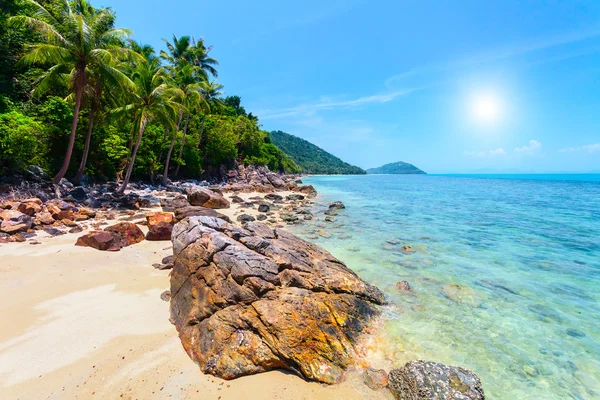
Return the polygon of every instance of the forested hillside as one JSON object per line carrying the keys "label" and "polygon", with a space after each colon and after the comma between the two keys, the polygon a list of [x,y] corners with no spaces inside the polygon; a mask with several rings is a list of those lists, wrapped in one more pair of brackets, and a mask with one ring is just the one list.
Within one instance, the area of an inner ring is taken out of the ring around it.
{"label": "forested hillside", "polygon": [[426,174],[425,172],[411,164],[404,162],[401,161],[393,163],[387,164],[377,168],[366,169],[368,174]]}
{"label": "forested hillside", "polygon": [[217,82],[219,63],[213,56],[212,47],[199,38],[201,33],[165,39],[165,52],[132,40],[132,31],[120,28],[113,9],[96,8],[86,0],[1,0],[0,5],[0,175],[13,174],[34,163],[53,175],[56,183],[65,177],[78,183],[85,176],[101,179],[120,178],[123,191],[131,178],[155,180],[161,174],[165,183],[168,177],[198,177],[206,173],[217,174],[222,166],[231,167],[236,161],[257,165],[266,165],[273,171],[297,172],[300,168],[270,141],[269,133],[261,130],[257,117],[245,110],[238,96],[224,96],[224,87]]}
{"label": "forested hillside", "polygon": [[273,131],[271,135],[272,142],[279,148],[292,158],[301,168],[303,173],[314,174],[365,174],[366,172],[360,168],[349,164],[336,157],[315,145],[301,138],[279,131]]}

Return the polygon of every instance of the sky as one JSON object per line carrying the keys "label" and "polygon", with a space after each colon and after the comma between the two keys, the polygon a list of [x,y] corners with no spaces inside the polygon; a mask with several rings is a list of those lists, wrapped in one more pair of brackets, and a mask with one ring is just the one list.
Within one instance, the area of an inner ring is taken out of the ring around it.
{"label": "sky", "polygon": [[600,172],[600,0],[505,0],[501,1],[455,0],[368,1],[364,0],[243,1],[153,0],[95,0],[93,5],[113,7],[117,13],[117,26],[132,29],[136,40],[163,49],[162,38],[185,35],[201,37],[213,47],[211,55],[220,61],[219,79],[228,95],[240,95],[246,110],[258,116],[264,130],[282,130],[310,141],[350,163],[367,168],[397,161],[409,162],[430,173],[495,173]]}

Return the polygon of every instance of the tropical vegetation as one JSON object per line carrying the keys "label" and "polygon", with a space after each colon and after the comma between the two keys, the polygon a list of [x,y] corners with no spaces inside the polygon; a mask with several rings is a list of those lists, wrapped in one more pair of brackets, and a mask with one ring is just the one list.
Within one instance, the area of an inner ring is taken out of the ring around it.
{"label": "tropical vegetation", "polygon": [[288,155],[296,164],[300,166],[302,172],[308,174],[313,174],[334,175],[338,174],[353,175],[366,174],[364,170],[356,166],[351,165],[313,144],[305,140],[290,134],[280,131],[274,131],[270,134],[272,143]]}
{"label": "tropical vegetation", "polygon": [[16,173],[35,163],[53,176],[55,183],[66,177],[78,184],[85,179],[116,179],[121,182],[119,190],[123,192],[133,178],[166,183],[173,177],[219,176],[237,162],[256,165],[267,165],[272,171],[299,172],[301,168],[273,143],[269,133],[261,129],[258,118],[245,110],[239,96],[224,96],[224,87],[217,82],[219,62],[212,55],[212,47],[190,35],[165,39],[165,49],[159,53],[153,48],[133,40],[131,31],[116,27],[116,13],[111,8],[96,8],[88,0],[1,0],[0,5],[0,174]]}

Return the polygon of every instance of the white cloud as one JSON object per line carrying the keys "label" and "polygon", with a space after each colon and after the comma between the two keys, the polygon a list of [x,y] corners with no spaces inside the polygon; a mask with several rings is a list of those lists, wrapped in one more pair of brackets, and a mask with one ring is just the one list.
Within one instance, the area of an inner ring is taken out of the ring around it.
{"label": "white cloud", "polygon": [[527,154],[532,155],[539,151],[539,150],[542,146],[541,142],[540,142],[536,140],[530,140],[528,144],[528,145],[520,147],[515,148],[514,151],[518,153]]}
{"label": "white cloud", "polygon": [[593,144],[576,147],[574,147],[564,148],[559,151],[563,152],[581,152],[581,151],[590,153],[600,152],[600,143],[597,143]]}
{"label": "white cloud", "polygon": [[304,104],[284,109],[274,110],[262,110],[256,114],[260,115],[262,120],[277,119],[302,115],[312,115],[316,112],[322,110],[329,110],[337,108],[351,108],[374,103],[377,104],[383,104],[394,100],[399,97],[413,93],[420,89],[406,89],[393,92],[360,97],[355,99],[347,100],[334,100],[330,97],[321,97],[320,101],[312,104]]}
{"label": "white cloud", "polygon": [[482,158],[489,157],[504,156],[508,153],[502,148],[497,148],[497,149],[486,151],[466,151],[465,150],[464,155],[472,157]]}

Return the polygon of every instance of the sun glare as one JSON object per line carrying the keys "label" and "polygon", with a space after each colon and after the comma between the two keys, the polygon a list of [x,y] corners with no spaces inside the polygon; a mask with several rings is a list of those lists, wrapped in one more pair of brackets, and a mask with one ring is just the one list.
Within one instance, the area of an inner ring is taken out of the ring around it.
{"label": "sun glare", "polygon": [[484,123],[494,123],[498,121],[501,115],[501,105],[499,100],[496,96],[488,94],[482,95],[474,96],[470,106],[472,115],[476,121]]}

